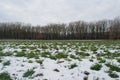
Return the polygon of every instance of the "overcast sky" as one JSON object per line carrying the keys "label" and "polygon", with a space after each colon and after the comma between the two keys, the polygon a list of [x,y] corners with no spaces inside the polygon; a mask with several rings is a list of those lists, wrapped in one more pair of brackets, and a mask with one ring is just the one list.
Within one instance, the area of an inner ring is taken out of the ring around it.
{"label": "overcast sky", "polygon": [[92,21],[104,19],[111,19],[117,16],[120,16],[120,0],[0,0],[0,22],[21,22],[30,23],[34,25],[41,24],[39,25],[43,25],[51,23],[62,23],[62,22],[66,23],[68,22],[81,20],[88,21]]}

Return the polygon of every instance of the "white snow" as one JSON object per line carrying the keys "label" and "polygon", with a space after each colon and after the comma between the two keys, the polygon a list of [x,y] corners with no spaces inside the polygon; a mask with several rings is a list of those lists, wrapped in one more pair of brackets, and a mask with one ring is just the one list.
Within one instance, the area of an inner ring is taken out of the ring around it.
{"label": "white snow", "polygon": [[[93,51],[87,50],[85,52],[90,54],[90,57],[86,58],[82,58],[80,62],[80,60],[69,58],[71,59],[70,61],[66,59],[61,59],[53,60],[49,58],[39,57],[39,59],[23,57],[7,56],[1,56],[0,59],[3,60],[0,64],[0,73],[7,71],[14,80],[16,79],[17,80],[21,79],[22,80],[41,80],[45,79],[50,80],[83,80],[83,79],[86,75],[83,73],[86,71],[90,73],[88,76],[88,80],[90,80],[97,79],[99,76],[99,80],[115,80],[115,79],[110,77],[105,71],[107,71],[110,69],[101,63],[102,65],[102,67],[100,71],[91,70],[90,67],[94,64],[99,62],[95,59],[92,59],[95,61],[91,62],[89,60],[92,55],[93,57]],[[68,43],[68,44],[63,46],[63,47],[67,49],[65,50],[62,48],[61,50],[61,46],[57,45],[57,48],[60,50],[53,49],[55,48],[42,49],[38,43],[38,45],[34,44],[34,45],[31,44],[30,46],[28,45],[18,45],[13,47],[15,48],[9,46],[3,45],[4,47],[2,51],[0,52],[7,53],[7,52],[14,53],[15,51],[19,52],[22,52],[22,46],[36,47],[36,48],[39,52],[37,53],[40,54],[42,52],[51,52],[52,56],[53,55],[58,52],[64,52],[66,54],[71,54],[76,55],[75,53],[76,51],[81,52],[80,48],[85,46],[83,44],[76,49],[75,50],[76,46],[75,45],[68,47],[68,46],[72,44]],[[23,77],[23,74],[29,69],[32,69],[36,72],[30,77]],[[120,65],[115,59],[111,60],[107,60],[107,62],[112,62],[118,65]],[[10,61],[11,64],[7,66],[3,66],[3,63],[6,61]],[[105,53],[103,49],[98,48],[97,53]],[[74,63],[78,66],[72,69],[69,69],[72,63],[73,65]],[[116,50],[108,49],[109,52],[114,53],[120,50]],[[26,53],[30,53],[31,51],[35,51],[28,48],[26,48]],[[35,61],[38,60],[43,60],[43,64],[40,64]],[[48,44],[44,44],[47,45],[49,47],[54,44],[50,43]],[[29,60],[34,61],[31,63],[29,63]],[[116,78],[116,80],[120,80],[120,78]],[[119,77],[120,77],[120,73],[118,72]],[[79,45],[79,43],[76,43],[76,45]],[[55,71],[56,68],[59,71]],[[58,63],[58,61],[60,62],[61,60],[61,63]]]}

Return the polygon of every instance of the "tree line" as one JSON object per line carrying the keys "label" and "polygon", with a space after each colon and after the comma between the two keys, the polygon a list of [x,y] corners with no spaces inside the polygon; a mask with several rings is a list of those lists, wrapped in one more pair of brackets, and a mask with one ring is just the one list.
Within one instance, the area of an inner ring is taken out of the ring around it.
{"label": "tree line", "polygon": [[30,24],[26,24],[18,22],[12,23],[0,23],[0,39],[34,39],[51,40],[67,40],[71,39],[72,41],[72,39],[79,40],[89,40],[110,39],[114,40],[113,39],[117,40],[115,39],[120,39],[120,18],[116,18],[113,20],[104,20],[93,22],[87,22],[81,21],[71,22],[67,24],[49,24],[44,26],[36,25],[38,26],[33,26]]}

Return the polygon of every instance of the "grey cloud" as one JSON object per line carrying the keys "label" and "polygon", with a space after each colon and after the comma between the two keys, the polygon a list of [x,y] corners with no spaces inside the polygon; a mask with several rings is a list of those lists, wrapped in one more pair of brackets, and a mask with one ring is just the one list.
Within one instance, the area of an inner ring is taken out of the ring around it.
{"label": "grey cloud", "polygon": [[0,0],[0,21],[18,21],[22,22],[31,23],[34,25],[38,24],[42,24],[42,25],[50,23],[57,23],[74,21],[78,20],[91,21],[102,19],[106,19],[104,18],[110,19],[120,15],[120,0]]}

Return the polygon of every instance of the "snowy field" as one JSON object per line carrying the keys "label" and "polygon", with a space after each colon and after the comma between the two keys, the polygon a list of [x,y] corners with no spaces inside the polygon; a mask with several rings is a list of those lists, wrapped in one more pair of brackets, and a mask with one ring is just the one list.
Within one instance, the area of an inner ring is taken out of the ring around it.
{"label": "snowy field", "polygon": [[120,80],[120,41],[32,41],[26,40],[22,41],[18,40],[7,40],[5,41],[1,40],[0,43],[0,80]]}

